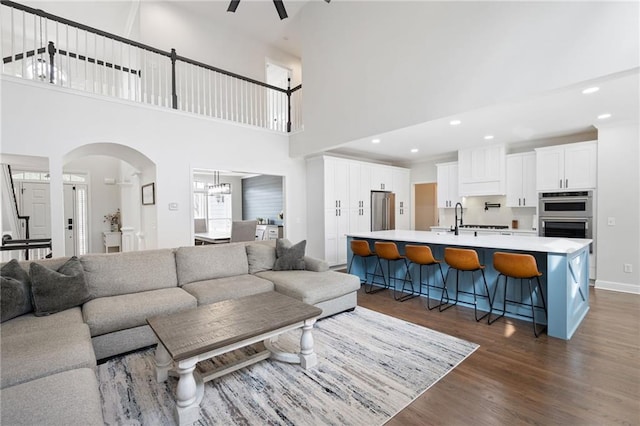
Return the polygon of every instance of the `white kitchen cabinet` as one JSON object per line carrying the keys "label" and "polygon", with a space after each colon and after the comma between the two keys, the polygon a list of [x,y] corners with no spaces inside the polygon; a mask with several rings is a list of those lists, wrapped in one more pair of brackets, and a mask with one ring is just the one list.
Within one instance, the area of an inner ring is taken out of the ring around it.
{"label": "white kitchen cabinet", "polygon": [[393,191],[392,174],[392,168],[389,166],[371,164],[371,190]]}
{"label": "white kitchen cabinet", "polygon": [[[307,255],[324,259],[332,266],[347,264],[347,243],[346,234],[350,232],[369,232],[371,227],[370,195],[372,188],[373,170],[383,166],[370,163],[326,156],[320,156],[307,159],[307,177],[306,181],[307,195]],[[385,190],[390,190],[393,186],[392,170],[397,169],[390,166],[384,166],[385,173],[389,173],[388,179],[385,183]],[[407,188],[409,172],[406,168]],[[378,178],[384,174],[378,173]]]}
{"label": "white kitchen cabinet", "polygon": [[457,202],[461,202],[458,192],[458,165],[457,161],[452,163],[443,163],[437,164],[437,203],[439,208],[454,208]]}
{"label": "white kitchen cabinet", "polygon": [[458,153],[459,196],[471,196],[504,195],[506,191],[505,185],[506,179],[506,165],[505,144],[496,145],[459,150]]}
{"label": "white kitchen cabinet", "polygon": [[506,203],[507,207],[536,207],[537,200],[536,183],[536,155],[533,151],[529,153],[515,154],[506,156]]}
{"label": "white kitchen cabinet", "polygon": [[410,214],[411,210],[410,195],[410,172],[408,169],[394,168],[392,171],[392,180],[395,196],[395,230],[410,230],[411,225]]}
{"label": "white kitchen cabinet", "polygon": [[591,189],[596,188],[597,145],[595,141],[586,142],[540,148],[536,149],[536,190],[541,191],[549,191],[579,189]]}
{"label": "white kitchen cabinet", "polygon": [[349,163],[349,230],[353,232],[367,232],[371,230],[370,221],[370,205],[371,169],[370,164],[355,161]]}

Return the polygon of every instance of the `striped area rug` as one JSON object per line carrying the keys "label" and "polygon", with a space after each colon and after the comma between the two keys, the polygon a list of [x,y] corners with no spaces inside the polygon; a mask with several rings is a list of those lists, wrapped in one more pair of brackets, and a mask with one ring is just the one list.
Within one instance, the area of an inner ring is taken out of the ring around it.
{"label": "striped area rug", "polygon": [[[306,372],[298,365],[266,360],[207,383],[200,411],[201,419],[197,425],[380,425],[404,408],[477,349],[478,345],[357,306],[353,312],[344,313],[318,321],[313,332],[319,364]],[[105,421],[109,425],[173,425],[174,395],[177,379],[170,377],[166,383],[157,383],[155,379],[153,350],[145,350],[111,360],[97,367]],[[296,351],[299,346],[300,330],[281,335],[277,345],[282,349]],[[249,348],[220,359],[205,362],[197,368],[203,371],[256,350]]]}

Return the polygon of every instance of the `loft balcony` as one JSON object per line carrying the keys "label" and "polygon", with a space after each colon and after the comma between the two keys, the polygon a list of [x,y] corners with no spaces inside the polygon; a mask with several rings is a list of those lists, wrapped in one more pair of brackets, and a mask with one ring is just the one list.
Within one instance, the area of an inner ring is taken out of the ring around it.
{"label": "loft balcony", "polygon": [[302,99],[302,86],[281,88],[181,56],[175,50],[165,51],[10,1],[2,0],[0,4],[0,41],[3,74],[89,93],[225,120],[284,133],[295,132],[303,129],[301,105]]}

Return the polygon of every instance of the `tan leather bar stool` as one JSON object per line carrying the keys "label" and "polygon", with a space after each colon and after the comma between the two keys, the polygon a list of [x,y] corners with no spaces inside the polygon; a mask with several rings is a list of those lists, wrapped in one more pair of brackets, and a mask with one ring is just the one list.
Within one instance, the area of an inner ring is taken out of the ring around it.
{"label": "tan leather bar stool", "polygon": [[[357,258],[361,259],[364,272],[364,281],[361,280],[361,284],[364,284],[366,293],[374,293],[388,288],[388,286],[384,280],[382,266],[376,253],[370,250],[369,242],[365,240],[352,240],[350,243],[350,247],[353,255],[346,272],[351,273],[351,268],[354,261]],[[376,263],[373,273],[369,272],[367,259],[374,258]],[[382,277],[384,283],[377,283],[379,284],[383,284],[383,287],[374,288],[375,280],[376,277]],[[367,288],[369,275],[371,278],[371,282]],[[376,273],[379,265],[380,269],[380,274]]]}
{"label": "tan leather bar stool", "polygon": [[[380,260],[384,259],[387,264],[387,276],[389,280],[387,286],[390,287],[393,280],[394,299],[398,301],[404,301],[419,295],[419,292],[416,292],[413,286],[413,282],[409,271],[407,258],[399,253],[397,246],[395,242],[383,242],[377,241],[375,244],[375,252]],[[400,261],[405,265],[405,273],[404,278],[399,278],[391,274],[390,266],[392,262],[397,262]],[[405,293],[407,284],[410,283],[411,288],[409,294],[398,297],[397,285],[396,284],[398,280],[404,281],[400,293]],[[384,273],[382,270],[383,277],[384,279]],[[386,278],[384,283],[387,283]]]}
{"label": "tan leather bar stool", "polygon": [[[505,278],[504,283],[503,310],[502,314],[492,319],[491,314],[493,310],[493,302],[491,305],[490,314],[487,323],[491,324],[506,314],[506,302],[518,304],[531,307],[533,327],[535,337],[539,336],[535,318],[535,308],[544,310],[545,316],[548,321],[546,304],[540,282],[539,277],[543,275],[538,269],[536,260],[532,255],[500,252],[495,252],[493,258],[493,265],[495,270],[499,272],[494,290],[493,300],[495,303],[495,296],[501,276]],[[528,284],[530,296],[530,303],[507,299],[507,288],[508,278],[520,279],[521,286],[524,279],[528,280]],[[534,294],[537,289],[539,296],[542,302],[542,306],[538,306],[534,304]],[[536,278],[536,285],[532,288],[532,280]]]}
{"label": "tan leather bar stool", "polygon": [[[474,300],[474,315],[477,322],[489,315],[489,311],[480,317],[477,316],[477,299],[478,295],[475,287],[474,272],[480,271],[483,279],[486,295],[479,294],[482,297],[487,297],[491,306],[491,299],[484,272],[485,266],[480,264],[477,252],[471,249],[462,249],[446,247],[444,254],[445,261],[449,266],[447,273],[447,277],[452,270],[456,270],[456,292],[454,304],[447,304],[443,309],[443,297],[440,301],[441,305],[439,309],[441,312],[458,303],[458,293],[464,293],[473,294]],[[463,291],[459,290],[459,273],[462,272],[471,272],[473,292]],[[446,279],[445,286],[446,288]]]}
{"label": "tan leather bar stool", "polygon": [[442,302],[434,306],[431,306],[430,301],[430,287],[436,288],[442,290],[443,294],[446,293],[447,303],[449,302],[448,293],[445,284],[445,280],[441,265],[441,261],[434,258],[431,248],[429,246],[419,245],[405,245],[405,255],[411,264],[412,263],[418,265],[419,269],[419,282],[420,284],[419,293],[422,294],[423,279],[422,277],[423,267],[433,267],[437,266],[440,272],[442,279],[442,288],[429,283],[429,275],[427,275],[426,287],[427,305],[428,311],[440,306]]}

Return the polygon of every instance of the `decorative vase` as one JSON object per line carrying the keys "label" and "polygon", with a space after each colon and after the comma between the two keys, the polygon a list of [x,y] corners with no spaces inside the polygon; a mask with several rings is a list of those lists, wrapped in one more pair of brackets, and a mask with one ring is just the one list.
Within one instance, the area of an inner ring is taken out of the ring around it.
{"label": "decorative vase", "polygon": [[119,226],[118,223],[112,223],[111,226],[111,232],[118,232],[119,228],[118,230]]}

